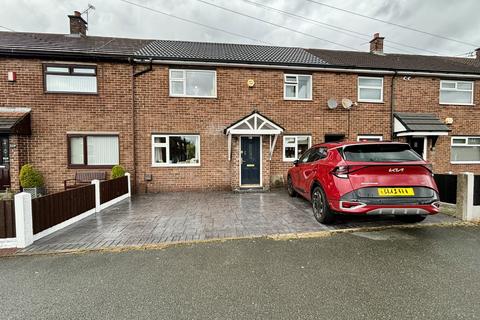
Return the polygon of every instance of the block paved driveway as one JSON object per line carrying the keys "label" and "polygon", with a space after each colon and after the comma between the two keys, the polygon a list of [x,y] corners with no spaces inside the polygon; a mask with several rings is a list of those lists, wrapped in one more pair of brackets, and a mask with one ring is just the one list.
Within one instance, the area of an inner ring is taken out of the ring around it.
{"label": "block paved driveway", "polygon": [[[284,190],[276,190],[271,192],[261,193],[208,192],[200,193],[166,193],[138,195],[100,212],[38,241],[21,251],[26,252],[45,252],[75,249],[92,249],[108,247],[133,246],[205,239],[275,235],[277,234],[310,232],[325,230],[388,225],[401,223],[390,217],[342,217],[338,223],[332,226],[320,225],[313,217],[310,203],[301,198],[290,198]],[[457,221],[448,215],[439,214],[428,218],[423,223]]]}

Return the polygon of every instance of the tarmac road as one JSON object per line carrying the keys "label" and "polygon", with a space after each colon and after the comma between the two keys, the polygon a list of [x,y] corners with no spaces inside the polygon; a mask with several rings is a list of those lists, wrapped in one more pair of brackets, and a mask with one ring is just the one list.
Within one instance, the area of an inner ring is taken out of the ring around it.
{"label": "tarmac road", "polygon": [[480,319],[480,227],[428,227],[339,234],[321,238],[290,240],[251,239],[178,246],[160,250],[91,253],[64,255],[23,256],[0,258],[0,319],[443,319]]}

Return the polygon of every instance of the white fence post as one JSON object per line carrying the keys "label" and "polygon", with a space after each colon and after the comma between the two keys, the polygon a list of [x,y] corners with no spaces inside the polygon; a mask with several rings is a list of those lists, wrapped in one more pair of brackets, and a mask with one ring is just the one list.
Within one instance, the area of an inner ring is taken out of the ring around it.
{"label": "white fence post", "polygon": [[101,204],[100,193],[100,181],[97,179],[93,180],[91,182],[95,187],[95,212],[100,212],[101,208],[100,209]]}
{"label": "white fence post", "polygon": [[128,173],[125,173],[126,178],[127,176],[128,186],[128,197],[131,197],[131,174],[127,172]]}
{"label": "white fence post", "polygon": [[17,194],[14,196],[15,216],[16,233],[17,245],[18,248],[25,248],[33,243],[33,232],[32,209],[32,199],[30,193],[23,192]]}
{"label": "white fence post", "polygon": [[466,221],[474,221],[480,219],[478,207],[474,207],[474,174],[469,172],[461,172],[457,177],[458,181],[457,186],[457,216],[461,218]]}

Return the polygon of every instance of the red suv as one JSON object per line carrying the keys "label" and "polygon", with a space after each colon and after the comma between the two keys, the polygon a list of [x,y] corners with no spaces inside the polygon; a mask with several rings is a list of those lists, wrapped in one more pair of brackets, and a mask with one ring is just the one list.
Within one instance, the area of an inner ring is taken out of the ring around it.
{"label": "red suv", "polygon": [[358,215],[393,215],[406,222],[421,222],[427,215],[439,213],[439,196],[437,187],[434,181],[431,166],[420,157],[408,144],[391,142],[360,142],[358,143],[327,143],[316,145],[306,151],[288,172],[287,183],[288,192],[290,196],[300,195],[312,202],[314,217],[321,223],[328,224],[334,221],[336,213]]}

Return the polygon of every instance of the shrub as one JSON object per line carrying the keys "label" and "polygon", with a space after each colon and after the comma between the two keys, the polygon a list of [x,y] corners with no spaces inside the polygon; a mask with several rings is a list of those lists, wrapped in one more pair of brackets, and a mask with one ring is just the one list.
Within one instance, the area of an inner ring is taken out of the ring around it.
{"label": "shrub", "polygon": [[42,187],[44,184],[44,180],[42,174],[31,165],[30,164],[26,164],[21,167],[20,174],[19,173],[20,185],[24,188],[29,188]]}
{"label": "shrub", "polygon": [[111,179],[120,178],[118,177],[123,177],[125,174],[125,170],[122,166],[118,165],[115,165],[111,170]]}

